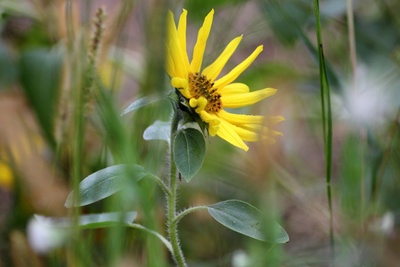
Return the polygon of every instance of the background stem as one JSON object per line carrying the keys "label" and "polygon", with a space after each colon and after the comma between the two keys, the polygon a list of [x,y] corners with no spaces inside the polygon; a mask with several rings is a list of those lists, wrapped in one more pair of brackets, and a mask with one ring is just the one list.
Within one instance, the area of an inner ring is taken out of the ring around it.
{"label": "background stem", "polygon": [[332,198],[331,179],[332,157],[332,114],[330,96],[330,91],[326,68],[325,63],[322,40],[321,21],[320,19],[319,2],[318,0],[314,0],[314,10],[316,21],[316,32],[318,49],[319,69],[321,99],[323,131],[324,148],[325,162],[326,184],[326,189],[328,202],[330,222],[329,227],[330,244],[332,261],[332,266],[334,265],[335,251],[334,233],[333,226],[333,215]]}

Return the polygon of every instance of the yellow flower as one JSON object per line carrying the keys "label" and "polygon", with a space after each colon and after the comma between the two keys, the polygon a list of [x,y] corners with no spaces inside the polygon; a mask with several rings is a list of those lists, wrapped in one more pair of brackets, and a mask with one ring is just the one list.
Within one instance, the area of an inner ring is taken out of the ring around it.
{"label": "yellow flower", "polygon": [[0,188],[4,188],[10,190],[13,188],[14,181],[14,177],[13,172],[10,167],[9,165],[4,162],[0,161]]}
{"label": "yellow flower", "polygon": [[[186,25],[187,11],[183,9],[177,28],[174,19],[173,13],[169,11],[167,22],[168,31],[167,44],[166,69],[171,79],[171,84],[187,99],[190,106],[199,115],[202,120],[208,124],[208,131],[211,136],[217,135],[232,144],[247,151],[248,147],[243,141],[253,142],[258,140],[259,133],[270,142],[274,142],[273,136],[281,133],[269,130],[263,126],[264,116],[257,116],[229,113],[223,108],[238,108],[251,105],[276,93],[276,89],[267,88],[251,92],[246,84],[232,82],[253,62],[263,49],[262,45],[258,46],[250,56],[224,76],[218,77],[226,63],[235,51],[243,37],[239,35],[229,43],[217,59],[210,65],[202,70],[202,62],[213,19],[214,9],[207,15],[202,26],[198,32],[197,40],[194,47],[192,59],[190,62],[186,49]],[[272,124],[285,119],[282,116],[271,117]]]}

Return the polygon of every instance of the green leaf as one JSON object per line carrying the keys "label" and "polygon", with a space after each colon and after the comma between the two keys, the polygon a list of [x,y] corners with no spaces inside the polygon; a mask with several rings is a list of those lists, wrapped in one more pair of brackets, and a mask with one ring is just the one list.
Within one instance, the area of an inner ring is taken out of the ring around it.
{"label": "green leaf", "polygon": [[185,9],[187,9],[189,13],[191,21],[192,19],[197,21],[202,23],[204,19],[205,16],[209,13],[211,9],[218,9],[219,6],[228,5],[238,5],[246,2],[246,0],[203,0],[201,1],[186,1],[185,4]]}
{"label": "green leaf", "polygon": [[94,173],[86,177],[79,185],[79,196],[76,196],[73,190],[66,199],[65,207],[69,208],[87,205],[98,201],[107,197],[123,189],[127,183],[127,175],[130,175],[129,179],[137,182],[146,176],[151,174],[145,170],[141,165],[126,165],[122,164],[105,168]]}
{"label": "green leaf", "polygon": [[178,170],[188,183],[193,177],[201,168],[204,160],[206,148],[204,137],[202,133],[198,130],[193,128],[189,128],[185,129],[179,130],[174,140],[174,146],[173,148],[175,164],[176,164]]}
{"label": "green leaf", "polygon": [[[226,227],[232,230],[258,240],[275,243],[285,243],[289,241],[289,237],[283,228],[275,222],[268,221],[268,224],[266,224],[262,214],[257,208],[245,202],[238,200],[228,200],[214,204],[207,207],[209,214],[217,221]],[[262,230],[267,226],[267,231]]]}
{"label": "green leaf", "polygon": [[121,116],[125,115],[140,108],[151,104],[159,101],[163,99],[165,97],[162,95],[156,94],[158,95],[154,95],[141,98],[135,101],[128,106],[121,114]]}
{"label": "green leaf", "polygon": [[[119,225],[129,225],[133,222],[137,215],[137,211],[123,213],[121,212],[112,212],[96,214],[81,215],[78,219],[78,224],[80,228],[89,229],[101,228]],[[47,217],[38,215],[34,215],[38,221],[47,225],[59,227],[72,227],[74,222],[73,218],[67,217],[58,218],[52,217]]]}
{"label": "green leaf", "polygon": [[343,151],[341,157],[342,161],[341,172],[342,179],[339,180],[339,185],[343,214],[348,216],[347,220],[358,221],[362,219],[363,211],[359,208],[366,204],[362,202],[363,198],[362,196],[365,184],[363,182],[363,169],[365,169],[365,152],[367,149],[364,144],[366,143],[365,140],[361,140],[358,136],[350,135],[344,138]]}
{"label": "green leaf", "polygon": [[51,51],[44,49],[39,49],[37,50],[31,50],[22,54],[20,64],[20,77],[23,88],[30,103],[34,109],[44,132],[51,142],[54,140],[53,135],[54,116],[56,113],[56,106],[58,93],[61,81],[62,55],[56,51]]}
{"label": "green leaf", "polygon": [[[340,85],[340,81],[338,76],[333,67],[330,63],[326,58],[324,58],[325,64],[325,69],[327,77],[329,84],[333,86],[338,92],[342,92],[342,86]],[[302,31],[300,35],[301,38],[311,55],[314,61],[317,63],[319,59],[319,53],[317,48],[312,42],[308,36]]]}
{"label": "green leaf", "polygon": [[11,84],[16,81],[17,75],[17,67],[11,55],[11,54],[4,45],[0,42],[0,90],[2,90]]}
{"label": "green leaf", "polygon": [[312,9],[307,0],[299,0],[295,1],[289,0],[268,0],[264,1],[260,1],[261,8],[269,24],[275,35],[284,45],[293,46],[299,38],[299,31],[302,31],[303,26],[311,19],[312,13]]}
{"label": "green leaf", "polygon": [[164,140],[168,142],[170,141],[170,132],[171,126],[170,122],[166,122],[158,121],[158,120],[155,122],[146,129],[143,134],[143,138],[146,140]]}

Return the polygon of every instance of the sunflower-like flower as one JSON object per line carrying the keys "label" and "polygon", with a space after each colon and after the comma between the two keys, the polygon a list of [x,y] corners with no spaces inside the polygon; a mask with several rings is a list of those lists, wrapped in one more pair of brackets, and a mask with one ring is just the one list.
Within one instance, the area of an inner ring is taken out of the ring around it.
{"label": "sunflower-like flower", "polygon": [[[224,76],[218,77],[227,62],[235,51],[242,39],[242,36],[238,36],[230,42],[216,60],[210,65],[202,70],[202,62],[213,19],[214,9],[207,15],[202,26],[198,32],[197,40],[194,47],[192,59],[190,62],[186,49],[186,29],[187,11],[183,10],[176,28],[173,12],[169,12],[167,20],[168,33],[167,42],[166,70],[170,77],[172,86],[179,90],[180,94],[186,99],[190,106],[208,126],[208,131],[211,136],[217,135],[233,145],[247,151],[248,147],[244,141],[253,142],[259,140],[259,134],[270,142],[274,142],[273,135],[282,134],[263,127],[264,117],[229,113],[223,108],[238,108],[251,105],[276,93],[276,89],[267,88],[251,92],[246,84],[232,82],[253,62],[263,49],[262,45],[258,46],[250,56]],[[272,124],[284,119],[281,115],[268,119]]]}

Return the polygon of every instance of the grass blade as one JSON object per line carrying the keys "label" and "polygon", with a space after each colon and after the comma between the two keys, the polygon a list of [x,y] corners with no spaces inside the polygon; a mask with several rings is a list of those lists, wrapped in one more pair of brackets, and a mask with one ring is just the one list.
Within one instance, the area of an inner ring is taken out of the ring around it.
{"label": "grass blade", "polygon": [[321,27],[319,7],[319,0],[314,0],[314,10],[316,21],[316,30],[318,50],[319,66],[320,88],[321,97],[322,113],[323,130],[324,146],[325,162],[326,178],[326,186],[329,210],[330,222],[329,230],[330,236],[331,255],[333,260],[335,254],[334,249],[333,217],[332,202],[331,178],[332,156],[332,116],[329,85],[327,77],[327,72],[325,67],[325,63],[323,49]]}

